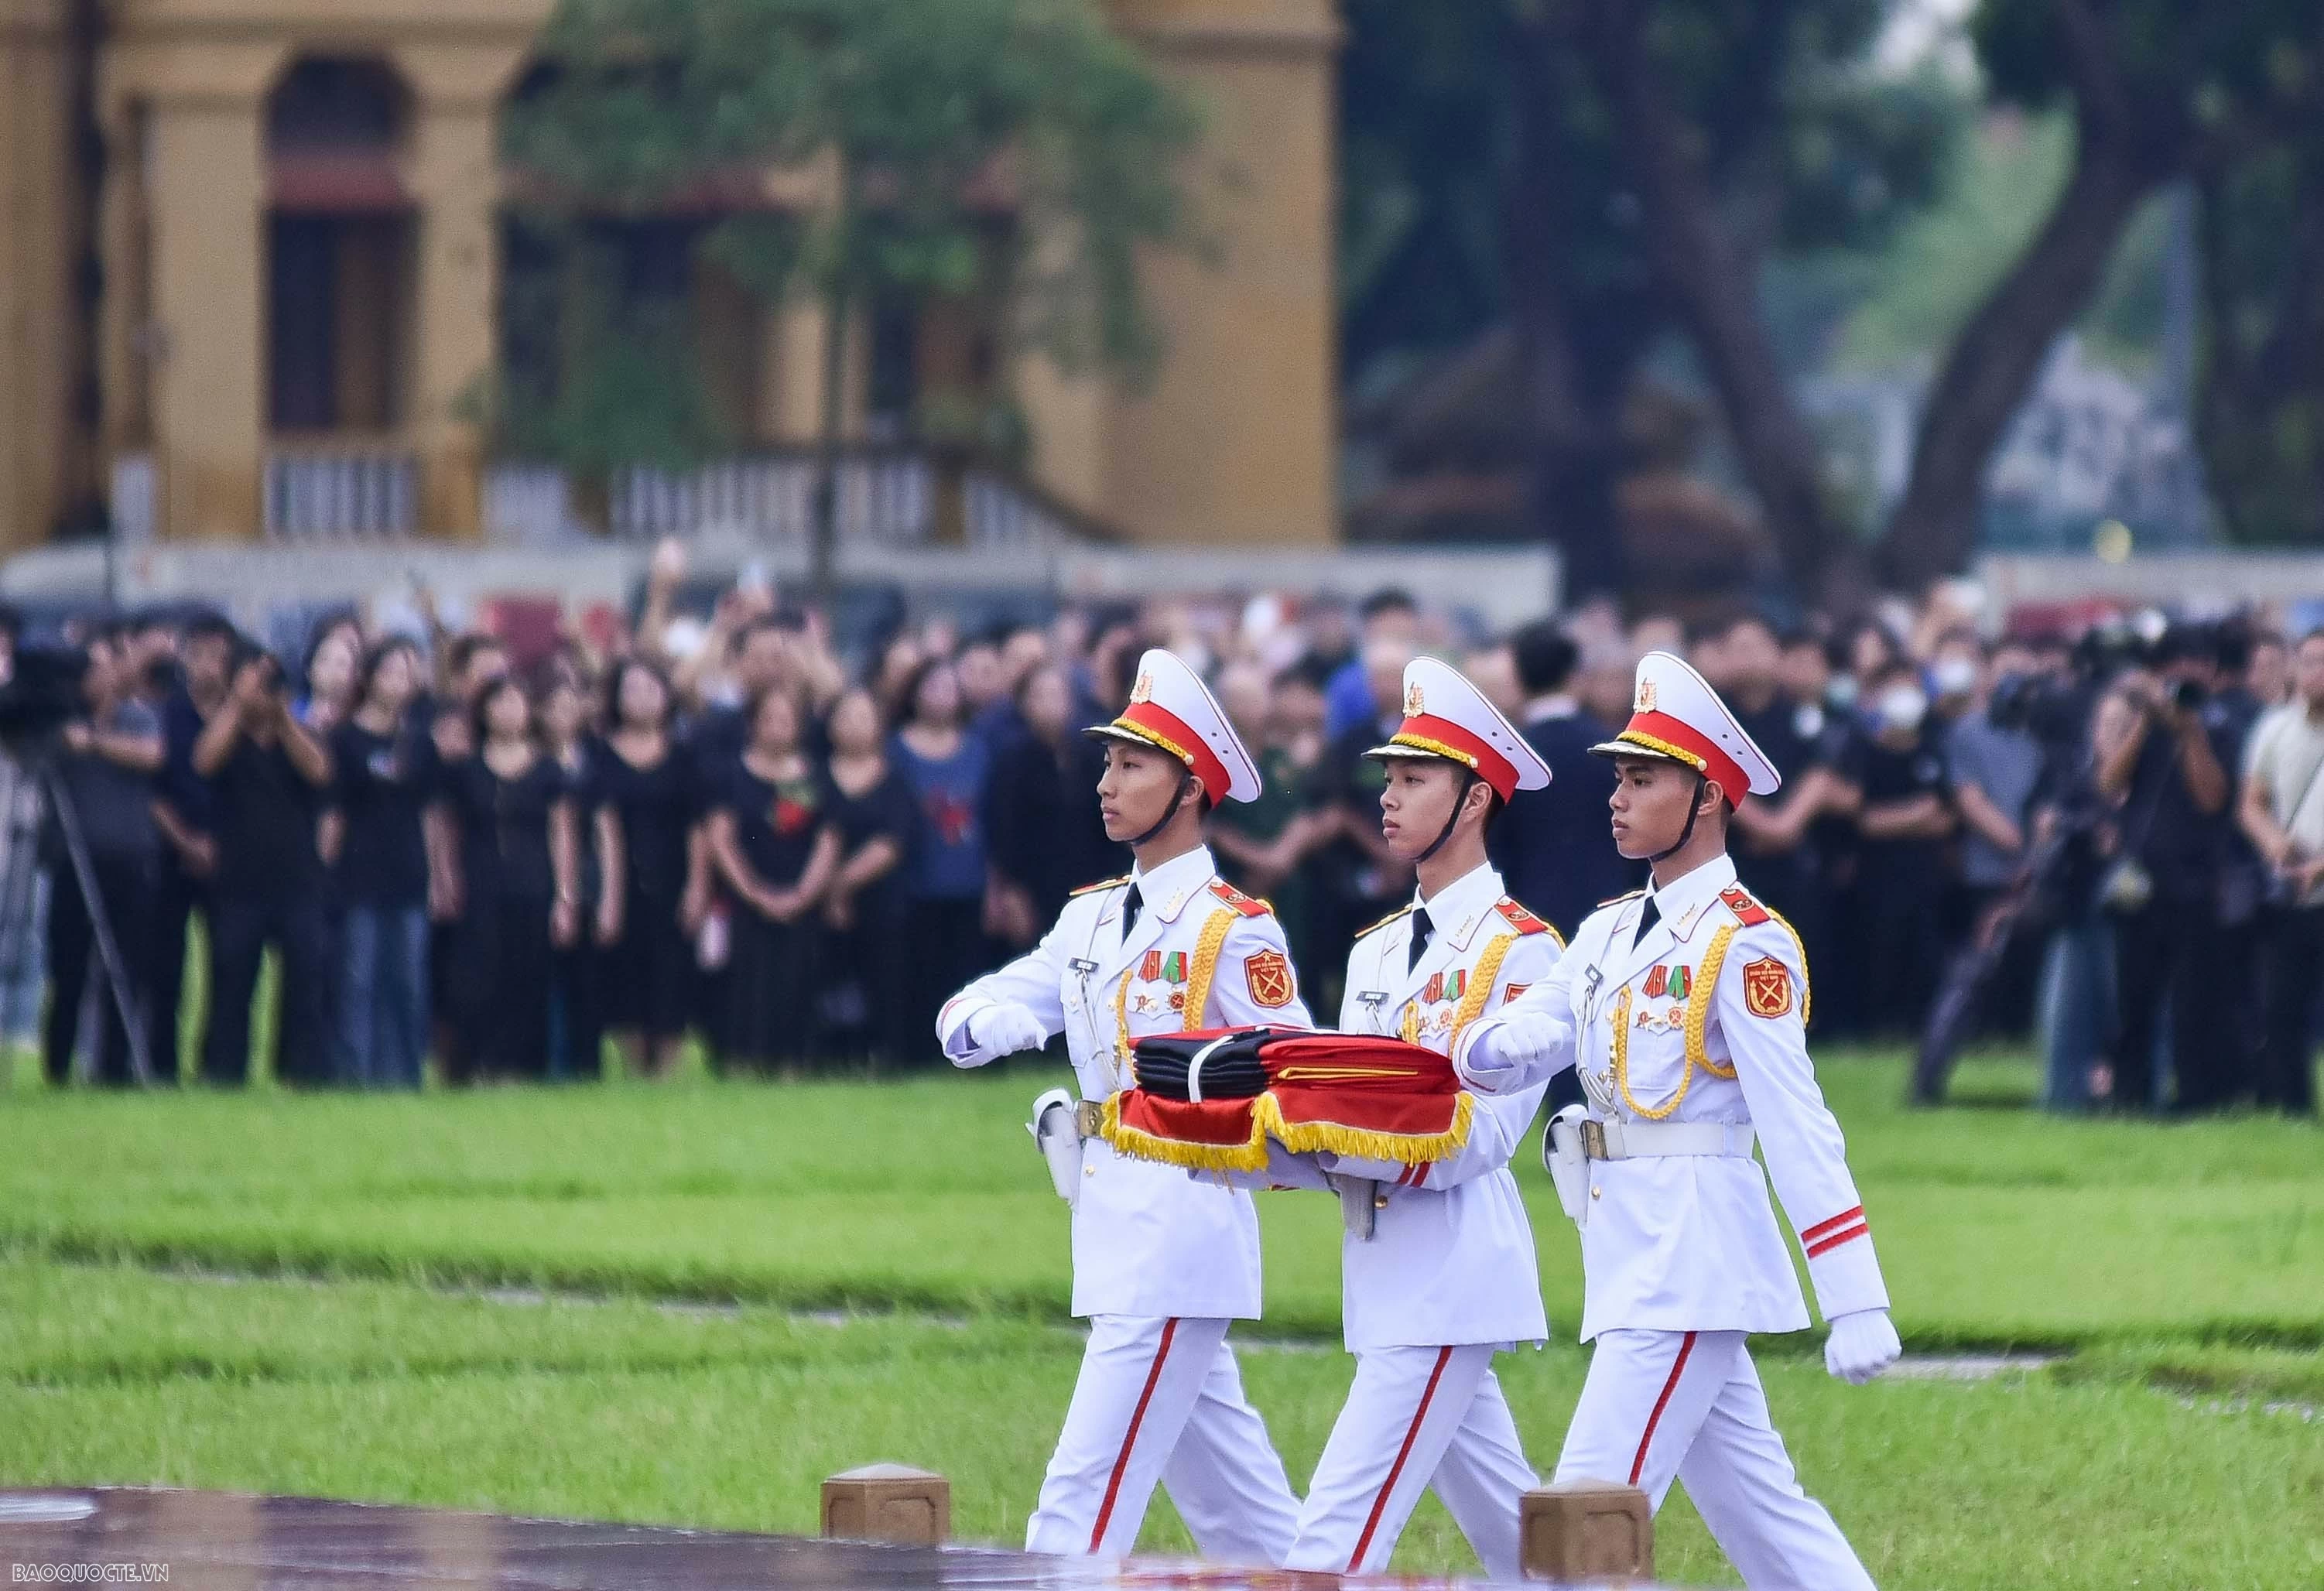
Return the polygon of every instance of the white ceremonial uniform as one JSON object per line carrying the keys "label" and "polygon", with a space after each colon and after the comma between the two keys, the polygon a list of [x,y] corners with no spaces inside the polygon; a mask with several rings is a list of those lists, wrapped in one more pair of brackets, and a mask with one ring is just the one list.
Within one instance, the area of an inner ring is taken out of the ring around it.
{"label": "white ceremonial uniform", "polygon": [[[1806,1249],[1809,1271],[1827,1319],[1888,1304],[1838,1123],[1822,1099],[1804,1044],[1808,974],[1796,936],[1739,887],[1731,860],[1720,855],[1661,888],[1612,902],[1587,918],[1548,979],[1464,1034],[1454,1058],[1465,1081],[1482,1093],[1532,1090],[1565,1064],[1579,1064],[1592,1121],[1621,1158],[1591,1159],[1582,1240],[1587,1292],[1582,1334],[1596,1349],[1556,1472],[1559,1483],[1590,1477],[1640,1485],[1657,1505],[1677,1477],[1749,1587],[1843,1591],[1873,1584],[1826,1511],[1801,1491],[1744,1345],[1747,1333],[1803,1330],[1810,1319],[1767,1191],[1770,1177]],[[1553,1053],[1530,1067],[1495,1067],[1488,1041],[1498,1022],[1517,1013],[1546,1015],[1557,1031]],[[1754,1136],[1765,1151],[1766,1173],[1751,1157]],[[1655,920],[1638,934],[1650,899]]]}
{"label": "white ceremonial uniform", "polygon": [[[1496,1352],[1547,1336],[1530,1222],[1508,1162],[1526,1136],[1546,1083],[1476,1102],[1468,1141],[1453,1158],[1407,1170],[1382,1164],[1384,1197],[1370,1237],[1343,1240],[1343,1324],[1346,1347],[1359,1360],[1354,1382],[1313,1476],[1287,1568],[1333,1572],[1380,1572],[1423,1493],[1433,1485],[1494,1581],[1519,1579],[1519,1497],[1537,1483],[1490,1363]],[[1360,936],[1351,952],[1340,1027],[1349,1033],[1398,1035],[1444,1053],[1462,1026],[1548,977],[1561,952],[1554,932],[1504,895],[1500,875],[1488,864]],[[1420,907],[1434,929],[1416,962],[1409,952]]]}
{"label": "white ceremonial uniform", "polygon": [[[1082,1182],[1073,1208],[1074,1312],[1093,1325],[1068,1413],[1028,1529],[1028,1550],[1123,1556],[1134,1546],[1154,1485],[1165,1484],[1204,1558],[1251,1565],[1280,1565],[1292,1540],[1298,1507],[1262,1419],[1243,1396],[1237,1363],[1224,1338],[1230,1320],[1260,1316],[1260,1250],[1257,1218],[1249,1194],[1159,1163],[1120,1155],[1094,1136],[1084,1142]],[[977,1042],[977,1017],[1002,1001],[1029,1008],[1050,1034],[1065,1033],[1083,1100],[1102,1101],[1130,1084],[1127,1041],[1156,1033],[1256,1024],[1313,1026],[1293,979],[1283,933],[1270,911],[1219,880],[1209,851],[1198,847],[1151,870],[1076,894],[1034,950],[955,995],[938,1016],[945,1053],[959,1066],[974,1066],[996,1058]],[[1134,884],[1141,907],[1125,934],[1126,905]],[[1194,981],[1209,970],[1207,998]]]}

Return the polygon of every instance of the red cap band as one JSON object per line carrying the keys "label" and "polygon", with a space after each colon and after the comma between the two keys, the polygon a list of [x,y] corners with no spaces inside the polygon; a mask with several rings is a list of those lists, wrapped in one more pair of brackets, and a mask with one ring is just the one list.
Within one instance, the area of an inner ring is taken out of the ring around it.
{"label": "red cap band", "polygon": [[1749,793],[1750,782],[1740,765],[1713,740],[1683,720],[1655,711],[1637,712],[1618,739],[1637,737],[1665,743],[1701,759],[1700,769],[1707,777],[1719,783],[1729,805],[1737,805]]}
{"label": "red cap band", "polygon": [[1226,766],[1213,749],[1183,721],[1149,700],[1131,704],[1115,722],[1131,725],[1151,737],[1156,744],[1179,757],[1201,778],[1214,806],[1227,801],[1232,782]]}
{"label": "red cap band", "polygon": [[1517,787],[1518,771],[1507,757],[1485,740],[1452,720],[1425,713],[1405,718],[1398,729],[1397,740],[1434,741],[1460,754],[1504,802],[1510,799]]}

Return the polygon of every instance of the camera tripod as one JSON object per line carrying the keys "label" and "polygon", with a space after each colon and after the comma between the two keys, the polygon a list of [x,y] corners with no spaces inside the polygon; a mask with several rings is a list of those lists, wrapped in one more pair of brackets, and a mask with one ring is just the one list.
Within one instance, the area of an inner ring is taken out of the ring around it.
{"label": "camera tripod", "polygon": [[[10,747],[32,787],[55,819],[75,887],[87,913],[105,987],[101,998],[111,998],[121,1022],[132,1080],[141,1088],[152,1086],[156,1079],[144,1019],[130,985],[125,964],[98,886],[78,811],[58,770],[52,746],[44,743],[35,748]],[[7,948],[0,961],[12,981],[31,962],[34,891],[40,866],[35,841],[40,825],[36,809],[28,818],[20,801],[8,814],[5,866],[0,866],[0,944]],[[59,877],[51,878],[51,896],[66,883]]]}

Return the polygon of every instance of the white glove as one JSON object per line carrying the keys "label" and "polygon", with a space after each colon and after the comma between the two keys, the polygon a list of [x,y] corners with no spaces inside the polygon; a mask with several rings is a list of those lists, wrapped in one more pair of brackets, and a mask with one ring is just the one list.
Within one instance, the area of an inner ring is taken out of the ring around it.
{"label": "white glove", "polygon": [[[1480,1093],[1492,1093],[1505,1086],[1523,1087],[1540,1080],[1536,1073],[1548,1066],[1563,1035],[1561,1025],[1545,1014],[1520,1011],[1500,1018],[1468,1045],[1459,1070],[1463,1080]],[[1513,1082],[1515,1078],[1525,1078],[1524,1083]]]}
{"label": "white glove", "polygon": [[1859,1385],[1869,1382],[1900,1358],[1901,1344],[1886,1307],[1856,1311],[1835,1317],[1831,1322],[1825,1355],[1828,1372],[1835,1377]]}
{"label": "white glove", "polygon": [[1412,1170],[1406,1163],[1399,1161],[1323,1153],[1316,1156],[1317,1164],[1325,1173],[1390,1184],[1397,1183]]}
{"label": "white glove", "polygon": [[967,1033],[975,1048],[991,1059],[1045,1046],[1048,1035],[1045,1025],[1031,1009],[1015,1001],[1000,1001],[970,1017]]}

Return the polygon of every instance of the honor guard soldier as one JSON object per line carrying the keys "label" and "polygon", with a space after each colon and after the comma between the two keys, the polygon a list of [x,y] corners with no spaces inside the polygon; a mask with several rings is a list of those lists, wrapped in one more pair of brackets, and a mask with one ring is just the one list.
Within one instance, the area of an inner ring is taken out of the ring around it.
{"label": "honor guard soldier", "polygon": [[1156,1033],[1260,1024],[1310,1027],[1281,929],[1268,908],[1222,882],[1201,838],[1204,814],[1218,799],[1252,800],[1261,787],[1254,764],[1202,680],[1178,658],[1158,648],[1144,654],[1129,705],[1114,722],[1084,731],[1105,741],[1106,768],[1096,791],[1107,834],[1132,849],[1133,873],[1074,893],[1052,930],[1030,952],[962,990],[939,1011],[937,1035],[954,1065],[973,1067],[1065,1034],[1078,1083],[1078,1102],[1057,1091],[1036,1103],[1033,1129],[1072,1208],[1073,1314],[1090,1320],[1090,1335],[1069,1409],[1028,1529],[1028,1550],[1120,1558],[1133,1548],[1155,1485],[1165,1484],[1204,1557],[1244,1565],[1279,1566],[1292,1541],[1298,1505],[1260,1416],[1246,1399],[1226,1333],[1231,1320],[1260,1315],[1260,1233],[1249,1193],[1157,1163],[1119,1156],[1097,1134],[1102,1102],[1130,1085],[1132,1040]]}
{"label": "honor guard soldier", "polygon": [[[1381,1572],[1423,1492],[1433,1485],[1494,1581],[1520,1579],[1519,1498],[1537,1483],[1491,1366],[1497,1351],[1545,1339],[1547,1330],[1528,1216],[1508,1163],[1539,1108],[1546,1081],[1476,1100],[1466,1143],[1453,1157],[1419,1167],[1324,1154],[1311,1157],[1339,1188],[1351,1218],[1343,1246],[1343,1333],[1357,1375],[1312,1479],[1287,1568],[1342,1573]],[[1467,1025],[1550,977],[1563,946],[1547,924],[1507,896],[1485,851],[1486,828],[1517,790],[1545,786],[1550,770],[1471,683],[1441,661],[1418,659],[1404,674],[1404,720],[1389,741],[1367,754],[1387,765],[1380,820],[1387,847],[1418,874],[1414,903],[1359,936],[1351,952],[1340,1026],[1344,1032],[1393,1035],[1446,1054]]]}
{"label": "honor guard soldier", "polygon": [[1873,1583],[1826,1511],[1800,1489],[1746,1347],[1747,1333],[1803,1330],[1810,1320],[1766,1189],[1770,1176],[1799,1237],[1830,1334],[1825,1358],[1832,1375],[1860,1384],[1892,1364],[1900,1351],[1865,1213],[1846,1163],[1841,1131],[1820,1093],[1803,1041],[1810,998],[1804,956],[1790,927],[1738,886],[1724,841],[1736,798],[1775,792],[1780,777],[1708,685],[1682,660],[1656,651],[1639,664],[1633,718],[1616,739],[1591,749],[1617,763],[1611,830],[1622,856],[1651,864],[1650,887],[1592,913],[1549,978],[1462,1035],[1452,1054],[1464,1082],[1481,1094],[1531,1090],[1565,1065],[1578,1066],[1588,1102],[1554,1117],[1545,1150],[1563,1204],[1580,1228],[1587,1291],[1582,1338],[1596,1347],[1555,1474],[1560,1484],[1593,1478],[1641,1487],[1657,1507],[1676,1477],[1748,1586],[1844,1591]]}

